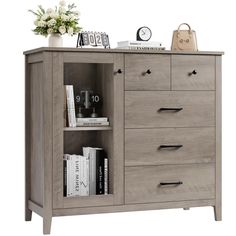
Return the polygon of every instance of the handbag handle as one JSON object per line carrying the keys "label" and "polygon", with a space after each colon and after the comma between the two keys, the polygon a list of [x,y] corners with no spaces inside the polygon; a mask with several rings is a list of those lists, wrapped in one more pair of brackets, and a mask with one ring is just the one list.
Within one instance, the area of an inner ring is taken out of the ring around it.
{"label": "handbag handle", "polygon": [[180,31],[180,27],[184,25],[185,25],[189,28],[189,32],[191,35],[191,29],[190,25],[186,23],[183,23],[179,25],[178,30],[178,34]]}

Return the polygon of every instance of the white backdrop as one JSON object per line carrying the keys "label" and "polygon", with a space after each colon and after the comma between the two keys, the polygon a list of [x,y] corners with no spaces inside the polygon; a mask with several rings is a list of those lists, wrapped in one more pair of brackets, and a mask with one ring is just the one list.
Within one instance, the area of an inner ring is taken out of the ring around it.
{"label": "white backdrop", "polygon": [[[150,27],[153,32],[152,40],[161,41],[169,50],[173,31],[181,22],[188,22],[197,33],[199,50],[206,50],[225,51],[226,55],[223,58],[223,222],[215,222],[213,216],[213,209],[209,207],[192,209],[186,212],[181,209],[141,212],[107,214],[67,217],[53,218],[52,227],[52,235],[109,235],[111,231],[113,235],[182,235],[222,235],[229,231],[228,235],[235,235],[235,201],[236,197],[235,190],[236,171],[235,134],[235,123],[236,110],[235,106],[236,96],[235,90],[236,84],[235,70],[236,66],[234,55],[236,55],[235,30],[236,17],[235,13],[234,0],[164,0],[160,1],[154,0],[136,1],[120,0],[104,0],[96,1],[80,0],[76,2],[81,13],[80,25],[86,30],[106,31],[110,36],[111,46],[115,47],[117,41],[135,39],[136,31],[139,27],[145,25]],[[47,40],[43,37],[34,35],[31,31],[34,17],[26,11],[30,8],[34,9],[39,3],[47,7],[56,5],[58,1],[36,0],[15,1],[1,1],[0,26],[1,81],[0,92],[1,100],[0,130],[1,140],[1,187],[1,203],[0,212],[1,218],[0,236],[19,234],[24,235],[42,235],[42,219],[33,213],[33,222],[24,222],[24,59],[22,51],[47,45]],[[74,47],[76,43],[76,38],[64,37],[64,46]]]}

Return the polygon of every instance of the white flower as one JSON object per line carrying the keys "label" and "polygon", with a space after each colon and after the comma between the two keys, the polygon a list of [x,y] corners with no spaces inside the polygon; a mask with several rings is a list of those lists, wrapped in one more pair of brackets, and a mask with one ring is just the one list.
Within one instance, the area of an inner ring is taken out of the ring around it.
{"label": "white flower", "polygon": [[46,12],[48,14],[50,14],[55,11],[51,8],[48,8]]}
{"label": "white flower", "polygon": [[52,19],[48,21],[47,24],[50,28],[51,27],[55,25],[56,24],[56,20],[54,19]]}
{"label": "white flower", "polygon": [[59,13],[61,14],[66,13],[66,8],[64,7],[59,7]]}
{"label": "white flower", "polygon": [[66,6],[66,2],[63,0],[61,0],[59,3],[60,6],[65,7]]}
{"label": "white flower", "polygon": [[72,27],[69,27],[68,29],[68,33],[71,37],[73,35],[74,31]]}
{"label": "white flower", "polygon": [[42,27],[46,26],[47,23],[44,21],[40,20],[40,22],[39,20],[37,25],[38,27]]}
{"label": "white flower", "polygon": [[62,14],[61,17],[62,21],[68,21],[69,20],[69,16],[68,16],[64,14]]}
{"label": "white flower", "polygon": [[62,35],[66,33],[66,27],[64,26],[60,26],[59,29],[59,31]]}
{"label": "white flower", "polygon": [[47,31],[48,34],[52,34],[53,33],[53,29],[51,28],[50,27]]}
{"label": "white flower", "polygon": [[50,16],[46,13],[42,15],[41,20],[45,20],[44,21]]}
{"label": "white flower", "polygon": [[60,15],[56,12],[53,12],[49,14],[50,17],[55,19]]}
{"label": "white flower", "polygon": [[38,25],[39,20],[35,20],[34,23],[35,26],[39,26]]}

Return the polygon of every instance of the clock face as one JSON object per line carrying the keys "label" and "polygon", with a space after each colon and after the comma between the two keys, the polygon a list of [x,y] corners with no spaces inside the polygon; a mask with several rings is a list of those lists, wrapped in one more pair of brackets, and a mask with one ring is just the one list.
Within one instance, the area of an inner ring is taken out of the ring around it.
{"label": "clock face", "polygon": [[137,40],[147,41],[151,38],[152,34],[151,30],[147,27],[142,27],[138,29],[137,36]]}

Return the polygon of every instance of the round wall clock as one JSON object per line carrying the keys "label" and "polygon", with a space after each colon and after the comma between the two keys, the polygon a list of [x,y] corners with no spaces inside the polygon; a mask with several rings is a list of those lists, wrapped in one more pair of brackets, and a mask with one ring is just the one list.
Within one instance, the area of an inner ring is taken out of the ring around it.
{"label": "round wall clock", "polygon": [[152,32],[151,31],[148,27],[144,26],[142,27],[140,27],[137,31],[137,40],[140,41],[146,41],[150,40],[151,36],[152,36]]}

